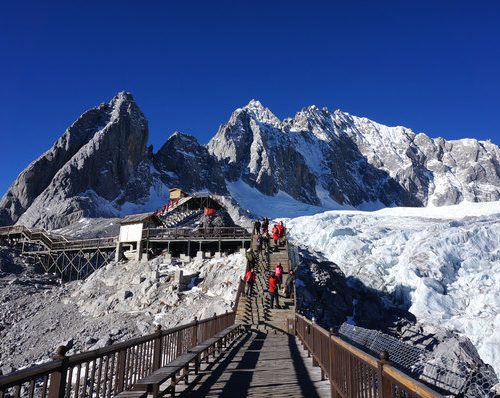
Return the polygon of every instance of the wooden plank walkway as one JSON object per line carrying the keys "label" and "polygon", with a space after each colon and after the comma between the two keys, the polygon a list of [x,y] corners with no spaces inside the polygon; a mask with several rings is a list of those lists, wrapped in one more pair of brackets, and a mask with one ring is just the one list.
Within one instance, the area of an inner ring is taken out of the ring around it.
{"label": "wooden plank walkway", "polygon": [[273,249],[265,258],[260,258],[257,267],[257,280],[254,287],[255,293],[253,297],[240,297],[237,314],[237,322],[242,323],[249,330],[213,363],[206,364],[198,376],[176,396],[185,397],[306,397],[311,398],[330,397],[330,381],[322,381],[320,368],[312,366],[312,359],[307,357],[307,352],[303,350],[295,336],[287,333],[287,319],[294,317],[294,304],[292,300],[280,297],[281,309],[270,309],[267,297],[267,280],[270,272],[279,261],[283,264],[286,274],[290,271],[286,244]]}
{"label": "wooden plank walkway", "polygon": [[226,350],[216,361],[205,365],[195,379],[191,379],[189,385],[180,386],[177,397],[306,397],[311,398],[330,397],[330,385],[328,381],[321,381],[321,373],[319,368],[313,368],[311,358],[307,358],[307,354],[302,348],[294,336],[283,334],[266,333],[250,330],[234,343],[231,349]]}
{"label": "wooden plank walkway", "polygon": [[[268,279],[271,271],[273,271],[278,263],[282,264],[284,268],[283,283],[289,276],[290,267],[288,255],[288,249],[286,245],[281,245],[276,248],[273,243],[270,251],[263,256],[258,256],[258,263],[256,269],[256,279],[254,287],[254,295],[251,297],[241,296],[238,305],[236,322],[249,326],[254,329],[258,329],[264,331],[270,331],[279,330],[285,333],[288,333],[288,320],[294,319],[295,311],[294,300],[290,298],[286,298],[281,294],[279,294],[279,303],[281,308],[270,309],[268,290]],[[252,246],[255,248],[256,244],[254,239]]]}

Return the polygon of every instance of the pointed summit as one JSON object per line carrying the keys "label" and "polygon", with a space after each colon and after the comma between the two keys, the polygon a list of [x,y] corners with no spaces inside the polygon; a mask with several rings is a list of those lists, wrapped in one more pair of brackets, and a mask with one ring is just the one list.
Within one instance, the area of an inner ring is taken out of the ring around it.
{"label": "pointed summit", "polygon": [[119,109],[123,104],[135,103],[135,101],[131,93],[129,92],[123,91],[119,91],[107,104],[103,104],[115,109]]}
{"label": "pointed summit", "polygon": [[257,109],[264,110],[266,109],[259,100],[253,99],[251,99],[247,105],[243,108],[252,109]]}
{"label": "pointed summit", "polygon": [[117,100],[123,100],[130,101],[134,101],[134,99],[131,93],[126,91],[121,91],[119,92],[118,92],[112,100],[112,101]]}
{"label": "pointed summit", "polygon": [[270,109],[266,107],[258,100],[252,99],[246,106],[242,108],[243,111],[247,111],[250,114],[259,122],[270,124],[276,127],[278,127],[281,122],[271,111]]}

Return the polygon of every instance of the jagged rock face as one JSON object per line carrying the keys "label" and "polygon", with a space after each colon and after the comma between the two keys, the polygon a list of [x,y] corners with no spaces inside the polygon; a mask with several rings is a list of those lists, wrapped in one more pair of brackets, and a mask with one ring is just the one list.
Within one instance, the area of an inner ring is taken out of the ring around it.
{"label": "jagged rock face", "polygon": [[255,187],[267,195],[275,195],[279,190],[289,193],[293,198],[303,199],[309,203],[319,204],[315,191],[316,178],[307,166],[304,158],[292,141],[288,140],[279,128],[280,122],[269,110],[265,108],[257,101],[251,101],[247,107],[235,111],[227,124],[221,126],[215,136],[208,144],[208,151],[218,159],[223,164],[226,178],[233,181],[240,178],[251,186]]}
{"label": "jagged rock face", "polygon": [[32,163],[16,180],[2,200],[0,205],[3,209],[2,223],[16,222],[29,226],[37,226],[51,229],[66,225],[84,216],[94,216],[103,214],[102,201],[111,201],[119,195],[134,173],[137,166],[144,158],[148,136],[148,128],[147,121],[130,94],[124,92],[119,94],[108,103],[84,113],[46,153]]}
{"label": "jagged rock face", "polygon": [[241,179],[268,195],[283,191],[298,200],[312,204],[319,204],[326,191],[329,198],[340,204],[356,207],[371,202],[387,205],[422,206],[429,204],[441,206],[459,203],[463,200],[474,201],[491,201],[500,199],[500,150],[495,144],[470,139],[453,141],[433,140],[423,134],[416,134],[404,127],[387,127],[363,118],[355,117],[340,111],[332,112],[312,106],[299,111],[295,117],[281,121],[257,101],[251,101],[246,107],[236,110],[227,124],[223,125],[208,145],[208,150],[223,164],[227,180]]}
{"label": "jagged rock face", "polygon": [[237,109],[206,146],[200,145],[194,137],[180,133],[174,133],[157,153],[146,147],[148,135],[147,121],[129,93],[120,93],[109,102],[84,113],[49,150],[29,165],[14,182],[0,202],[0,225],[16,223],[52,229],[63,227],[83,217],[116,217],[128,213],[155,210],[168,200],[168,187],[177,186],[189,192],[204,190],[227,194],[226,181],[240,180],[268,196],[283,192],[302,202],[330,207],[332,203],[355,207],[393,205],[415,206],[456,204],[462,201],[491,201],[500,199],[500,150],[495,144],[470,139],[453,141],[434,140],[403,127],[388,127],[338,111],[332,112],[312,106],[303,109],[293,117],[281,121],[259,102],[253,100],[245,107]]}
{"label": "jagged rock face", "polygon": [[105,125],[104,114],[97,109],[93,109],[86,112],[72,125],[65,132],[51,148],[27,167],[18,177],[11,186],[0,202],[0,220],[1,224],[10,224],[16,221],[20,216],[47,187],[56,174],[92,137],[99,128],[101,126]]}
{"label": "jagged rock face", "polygon": [[212,192],[223,193],[227,192],[223,175],[222,170],[216,160],[208,153],[207,149],[198,142],[196,138],[190,135],[175,132],[154,156],[153,162],[157,170],[162,174],[168,177],[170,185],[180,186],[188,192],[206,189]]}
{"label": "jagged rock face", "polygon": [[305,315],[310,319],[314,318],[317,323],[326,328],[340,325],[353,313],[352,300],[352,293],[350,288],[346,282],[345,276],[337,265],[305,249],[298,249],[292,246],[292,252],[296,262],[297,266],[295,270],[296,274],[297,311]]}
{"label": "jagged rock face", "polygon": [[408,194],[410,198],[423,205],[431,204],[438,206],[456,204],[464,200],[473,202],[482,201],[495,201],[500,199],[500,149],[490,142],[467,139],[449,141],[439,138],[434,140],[421,133],[417,134],[404,127],[387,127],[363,118],[354,117],[340,112],[336,112],[347,134],[351,137],[370,164],[388,173]]}

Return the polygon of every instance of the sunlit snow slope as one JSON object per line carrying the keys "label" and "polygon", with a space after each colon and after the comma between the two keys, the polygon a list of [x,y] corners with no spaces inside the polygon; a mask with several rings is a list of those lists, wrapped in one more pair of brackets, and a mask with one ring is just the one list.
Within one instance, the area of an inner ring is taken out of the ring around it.
{"label": "sunlit snow slope", "polygon": [[331,211],[315,215],[296,218],[287,221],[291,238],[300,244],[322,252],[348,275],[356,276],[366,285],[379,290],[389,291],[410,289],[410,311],[421,321],[453,329],[471,339],[484,361],[492,365],[500,375],[500,271],[500,202],[492,202],[433,208],[389,208],[373,212],[347,211]]}

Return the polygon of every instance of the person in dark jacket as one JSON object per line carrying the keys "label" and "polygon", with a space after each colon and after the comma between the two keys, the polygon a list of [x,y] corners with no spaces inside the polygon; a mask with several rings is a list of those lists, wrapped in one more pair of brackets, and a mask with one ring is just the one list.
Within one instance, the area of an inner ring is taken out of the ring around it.
{"label": "person in dark jacket", "polygon": [[294,298],[294,289],[295,279],[295,275],[294,271],[291,270],[288,275],[286,279],[284,289],[284,293],[286,298]]}
{"label": "person in dark jacket", "polygon": [[253,233],[255,234],[259,234],[261,229],[261,222],[257,219],[254,224],[254,228]]}
{"label": "person in dark jacket", "polygon": [[251,248],[249,248],[246,253],[247,264],[247,268],[252,268],[256,266],[256,258],[255,254]]}
{"label": "person in dark jacket", "polygon": [[272,272],[268,280],[268,289],[270,301],[270,308],[273,309],[274,307],[274,301],[276,301],[276,308],[280,309],[279,302],[278,281],[277,276],[276,278],[275,272]]}
{"label": "person in dark jacket", "polygon": [[269,220],[266,216],[266,219],[265,217],[262,223],[262,229],[267,231],[269,227]]}
{"label": "person in dark jacket", "polygon": [[264,240],[263,235],[259,234],[258,233],[257,240],[257,257],[261,257],[264,258],[263,249]]}

